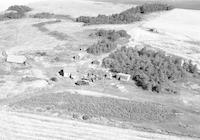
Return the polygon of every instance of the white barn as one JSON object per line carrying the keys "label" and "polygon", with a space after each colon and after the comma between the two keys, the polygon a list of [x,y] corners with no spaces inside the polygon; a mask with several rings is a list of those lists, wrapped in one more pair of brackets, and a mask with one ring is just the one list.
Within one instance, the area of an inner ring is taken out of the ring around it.
{"label": "white barn", "polygon": [[118,73],[116,76],[117,79],[121,81],[129,81],[131,77],[131,75],[122,73]]}

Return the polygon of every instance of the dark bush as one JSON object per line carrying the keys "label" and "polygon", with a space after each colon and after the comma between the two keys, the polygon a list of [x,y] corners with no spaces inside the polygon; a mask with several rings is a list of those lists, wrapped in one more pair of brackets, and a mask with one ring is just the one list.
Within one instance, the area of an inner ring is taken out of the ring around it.
{"label": "dark bush", "polygon": [[41,56],[47,56],[47,53],[45,52],[36,52],[36,55]]}
{"label": "dark bush", "polygon": [[124,30],[114,31],[116,30],[107,30],[102,29],[98,30],[95,34],[95,36],[101,37],[105,39],[107,39],[113,42],[118,40],[120,38],[125,38],[129,39],[131,36],[127,34],[128,33]]}
{"label": "dark bush", "polygon": [[43,13],[38,13],[34,15],[33,14],[33,18],[39,18],[44,19],[42,18],[49,19],[51,18],[54,17],[54,14],[46,12],[41,12]]}
{"label": "dark bush", "polygon": [[9,12],[11,13],[6,13],[2,16],[1,20],[15,19],[20,19],[24,17],[24,15],[25,14],[21,13]]}
{"label": "dark bush", "polygon": [[[189,73],[193,74],[196,70],[195,66],[191,63],[186,64],[182,66],[182,59],[174,56],[166,56],[164,52],[156,52],[151,50],[147,50],[146,48],[139,50],[131,48],[122,47],[120,50],[115,51],[115,52],[110,54],[109,57],[105,58],[104,59],[102,63],[103,66],[110,69],[112,72],[119,73],[123,73],[130,74],[132,79],[137,83],[135,84],[146,90],[150,90],[154,92],[162,92],[160,91],[171,93],[176,93],[177,91],[176,86],[175,88],[174,83],[186,78],[187,74],[188,73]],[[186,65],[187,67],[184,66]]]}
{"label": "dark bush", "polygon": [[85,114],[82,116],[83,121],[84,120],[89,120],[90,118],[90,116]]}
{"label": "dark bush", "polygon": [[88,54],[89,53],[96,55],[99,55],[103,53],[108,53],[113,50],[117,47],[116,43],[112,42],[109,40],[104,39],[100,41],[97,42],[99,43],[94,44],[91,46],[86,50]]}
{"label": "dark bush", "polygon": [[33,18],[48,19],[52,19],[53,18],[57,19],[70,20],[74,21],[74,18],[73,18],[69,15],[56,14],[47,12],[40,12],[42,13],[37,13],[33,15],[30,16]]}
{"label": "dark bush", "polygon": [[32,10],[30,7],[22,5],[13,5],[15,6],[11,6],[6,10],[9,11],[16,11],[18,13],[24,13],[28,12]]}
{"label": "dark bush", "polygon": [[119,37],[130,37],[129,33],[128,35],[127,32],[124,30],[120,30],[116,32],[121,36]]}
{"label": "dark bush", "polygon": [[104,15],[99,15],[96,17],[81,16],[77,18],[76,19],[77,22],[82,22],[86,24],[84,25],[101,24],[126,24],[138,21],[140,21],[143,13],[144,14],[155,12],[158,11],[171,10],[172,8],[172,7],[166,4],[156,3],[152,3],[150,4],[146,4],[139,6],[133,7],[118,14],[113,14],[108,16]]}
{"label": "dark bush", "polygon": [[55,77],[53,77],[49,79],[52,80],[50,81],[56,82],[59,80]]}

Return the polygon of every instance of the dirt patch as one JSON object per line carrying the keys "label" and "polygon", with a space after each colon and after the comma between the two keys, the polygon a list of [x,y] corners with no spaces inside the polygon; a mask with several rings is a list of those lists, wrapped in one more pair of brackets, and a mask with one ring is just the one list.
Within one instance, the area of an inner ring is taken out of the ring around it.
{"label": "dirt patch", "polygon": [[66,34],[56,31],[51,31],[53,32],[50,32],[47,34],[59,40],[66,40],[70,38],[71,37]]}
{"label": "dirt patch", "polygon": [[37,27],[39,31],[46,33],[50,36],[51,36],[57,39],[58,40],[62,40],[60,41],[66,40],[70,38],[71,37],[66,34],[61,32],[55,31],[50,31],[44,26],[46,25],[59,23],[62,21],[60,20],[52,20],[54,21],[40,22],[42,23],[33,24],[33,27]]}
{"label": "dirt patch", "polygon": [[105,118],[117,120],[122,121],[127,121],[132,122],[137,121],[137,123],[141,121],[145,121],[149,122],[150,121],[154,121],[158,122],[172,119],[176,116],[175,115],[172,110],[165,106],[158,104],[147,102],[143,103],[118,99],[103,97],[81,96],[83,95],[64,93],[55,94],[45,94],[28,99],[20,101],[16,103],[10,105],[10,107],[20,108],[24,108],[32,110],[35,110],[35,108],[42,108],[42,110],[46,110],[47,111],[46,107],[49,106],[54,106],[50,109],[56,110],[60,110],[62,112],[69,113],[73,112],[82,114],[86,114],[92,117],[105,117]]}

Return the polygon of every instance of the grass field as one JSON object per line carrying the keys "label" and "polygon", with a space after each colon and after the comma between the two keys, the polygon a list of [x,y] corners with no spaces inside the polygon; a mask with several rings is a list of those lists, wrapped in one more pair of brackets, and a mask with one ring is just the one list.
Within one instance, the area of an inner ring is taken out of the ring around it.
{"label": "grass field", "polygon": [[[9,107],[13,109],[13,111],[17,110],[21,110],[23,112],[32,112],[42,114],[46,114],[50,115],[57,114],[58,117],[70,118],[71,119],[83,120],[95,123],[114,126],[118,125],[119,127],[128,128],[137,128],[154,132],[158,130],[164,133],[168,132],[169,134],[184,135],[190,135],[192,131],[193,137],[199,137],[197,130],[193,129],[190,125],[192,123],[199,123],[194,115],[190,114],[183,116],[177,115],[179,114],[185,113],[180,110],[174,107],[151,102],[140,102],[107,97],[98,97],[85,95],[75,94],[66,93],[58,93],[44,94],[15,102],[14,103],[10,103]],[[193,121],[190,120],[190,124],[186,121],[185,116],[193,118]],[[182,128],[188,125],[188,127]],[[198,126],[192,125],[196,127]]]}

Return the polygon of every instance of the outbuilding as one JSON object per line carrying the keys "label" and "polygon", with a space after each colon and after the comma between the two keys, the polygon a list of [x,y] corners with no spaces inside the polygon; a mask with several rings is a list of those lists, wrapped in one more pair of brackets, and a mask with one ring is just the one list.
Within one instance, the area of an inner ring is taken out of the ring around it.
{"label": "outbuilding", "polygon": [[121,81],[129,81],[131,77],[131,75],[129,74],[121,73],[117,73],[116,78]]}
{"label": "outbuilding", "polygon": [[7,62],[11,63],[24,64],[25,64],[26,60],[27,60],[25,56],[21,55],[8,55],[6,59]]}
{"label": "outbuilding", "polygon": [[77,54],[72,57],[74,61],[78,61],[82,59],[85,55],[85,53],[79,53]]}

